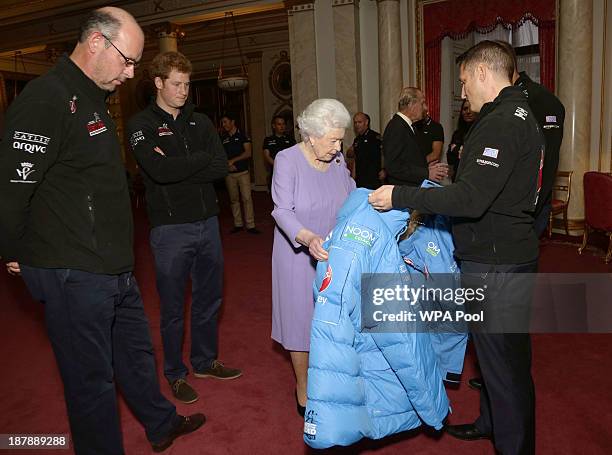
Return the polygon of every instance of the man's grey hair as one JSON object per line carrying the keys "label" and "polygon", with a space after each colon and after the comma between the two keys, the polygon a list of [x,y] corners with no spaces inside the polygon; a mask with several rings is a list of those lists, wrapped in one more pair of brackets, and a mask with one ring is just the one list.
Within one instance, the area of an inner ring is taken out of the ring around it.
{"label": "man's grey hair", "polygon": [[297,121],[302,136],[306,139],[309,137],[322,137],[332,129],[337,128],[347,129],[351,122],[351,117],[347,109],[340,101],[333,99],[327,99],[323,98],[314,101],[298,116]]}
{"label": "man's grey hair", "polygon": [[[111,40],[115,38],[122,24],[120,20],[115,15],[99,9],[91,12],[81,26],[78,41],[81,43],[85,42],[92,33],[97,32],[101,33]],[[110,44],[106,43],[107,48]]]}
{"label": "man's grey hair", "polygon": [[401,90],[399,97],[398,106],[398,111],[401,111],[408,107],[415,102],[422,96],[422,92],[418,88],[414,87],[406,87]]}

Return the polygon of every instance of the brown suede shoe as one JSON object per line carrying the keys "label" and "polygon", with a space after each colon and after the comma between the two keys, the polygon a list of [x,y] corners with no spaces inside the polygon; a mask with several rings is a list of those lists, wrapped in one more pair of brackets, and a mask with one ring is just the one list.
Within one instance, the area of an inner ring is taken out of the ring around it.
{"label": "brown suede shoe", "polygon": [[171,382],[170,383],[173,395],[177,400],[182,402],[188,404],[192,403],[198,400],[198,395],[191,385],[187,383],[185,379],[181,378]]}
{"label": "brown suede shoe", "polygon": [[194,371],[194,376],[198,378],[208,378],[208,377],[225,380],[238,378],[242,375],[242,371],[238,369],[231,368],[225,367],[219,360],[214,360],[210,368],[204,370],[199,372]]}
{"label": "brown suede shoe", "polygon": [[160,443],[151,443],[152,449],[155,452],[162,452],[172,445],[175,439],[183,435],[193,432],[204,424],[206,419],[203,413],[197,413],[189,416],[179,416],[181,420]]}

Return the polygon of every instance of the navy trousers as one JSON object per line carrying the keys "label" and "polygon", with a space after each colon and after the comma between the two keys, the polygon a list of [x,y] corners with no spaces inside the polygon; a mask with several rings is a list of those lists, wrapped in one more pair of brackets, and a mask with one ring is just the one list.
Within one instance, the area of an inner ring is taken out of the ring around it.
{"label": "navy trousers", "polygon": [[[495,447],[502,455],[535,455],[535,391],[531,373],[531,346],[527,323],[517,323],[517,319],[528,320],[528,314],[533,292],[533,275],[537,270],[537,262],[518,265],[498,265],[461,261],[462,287],[470,288],[487,286],[486,300],[483,304],[485,308],[492,305],[497,311],[493,313],[499,318],[492,324],[495,333],[489,333],[485,330],[473,330],[472,335],[484,384],[480,396],[480,415],[474,424],[481,431],[493,435]],[[504,326],[511,327],[514,333],[500,333],[497,329]]]}
{"label": "navy trousers", "polygon": [[223,257],[217,216],[206,220],[183,224],[157,226],[151,230],[150,241],[155,260],[157,287],[161,303],[161,332],[164,350],[164,373],[169,382],[184,377],[189,373],[182,358],[185,294],[187,280],[191,277],[192,293],[191,316],[191,365],[196,372],[208,369],[217,357],[218,347],[218,335],[217,318],[222,299],[223,267]]}
{"label": "navy trousers", "polygon": [[127,403],[145,428],[148,439],[152,442],[160,442],[178,421],[175,406],[161,395],[155,365],[152,343],[139,289],[132,274],[102,275],[71,269],[45,269],[31,267],[21,264],[22,275],[33,297],[44,304],[46,325],[62,379],[75,452],[79,454],[124,454],[123,450],[115,387],[115,380]]}

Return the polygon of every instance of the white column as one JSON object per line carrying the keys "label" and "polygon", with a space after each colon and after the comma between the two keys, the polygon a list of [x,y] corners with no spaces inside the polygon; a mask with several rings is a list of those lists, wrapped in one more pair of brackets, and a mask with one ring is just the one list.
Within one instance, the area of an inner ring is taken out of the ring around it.
{"label": "white column", "polygon": [[400,18],[400,5],[399,0],[378,0],[378,15],[379,65],[380,118],[382,131],[397,109],[398,96],[402,88],[402,62]]}
{"label": "white column", "polygon": [[[294,122],[297,127],[295,120],[305,107],[318,97],[316,50],[314,8],[314,1],[291,6],[288,10],[288,15],[291,65],[292,93],[293,102]],[[296,140],[299,140],[299,135],[296,129]]]}
{"label": "white column", "polygon": [[566,110],[563,141],[560,151],[559,170],[574,170],[570,203],[568,213],[570,233],[576,234],[581,233],[584,219],[583,176],[589,167],[591,124],[592,57],[593,0],[559,0],[559,17],[558,94]]}
{"label": "white column", "polygon": [[[333,7],[335,62],[336,98],[343,103],[352,116],[362,109],[361,65],[359,11],[359,0],[333,0]],[[346,131],[344,143],[348,144],[352,143],[354,136],[353,130],[350,126]]]}

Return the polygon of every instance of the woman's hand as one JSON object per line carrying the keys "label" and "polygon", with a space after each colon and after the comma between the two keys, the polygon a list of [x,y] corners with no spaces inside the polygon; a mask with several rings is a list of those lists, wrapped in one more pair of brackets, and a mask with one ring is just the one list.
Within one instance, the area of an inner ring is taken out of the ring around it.
{"label": "woman's hand", "polygon": [[328,258],[328,252],[324,249],[322,245],[324,241],[321,237],[317,236],[310,241],[309,248],[310,255],[318,261],[326,261]]}
{"label": "woman's hand", "polygon": [[318,261],[326,261],[328,258],[328,254],[322,245],[324,241],[321,237],[311,231],[307,229],[303,228],[298,233],[296,236],[296,241],[304,246],[308,247],[311,256]]}

